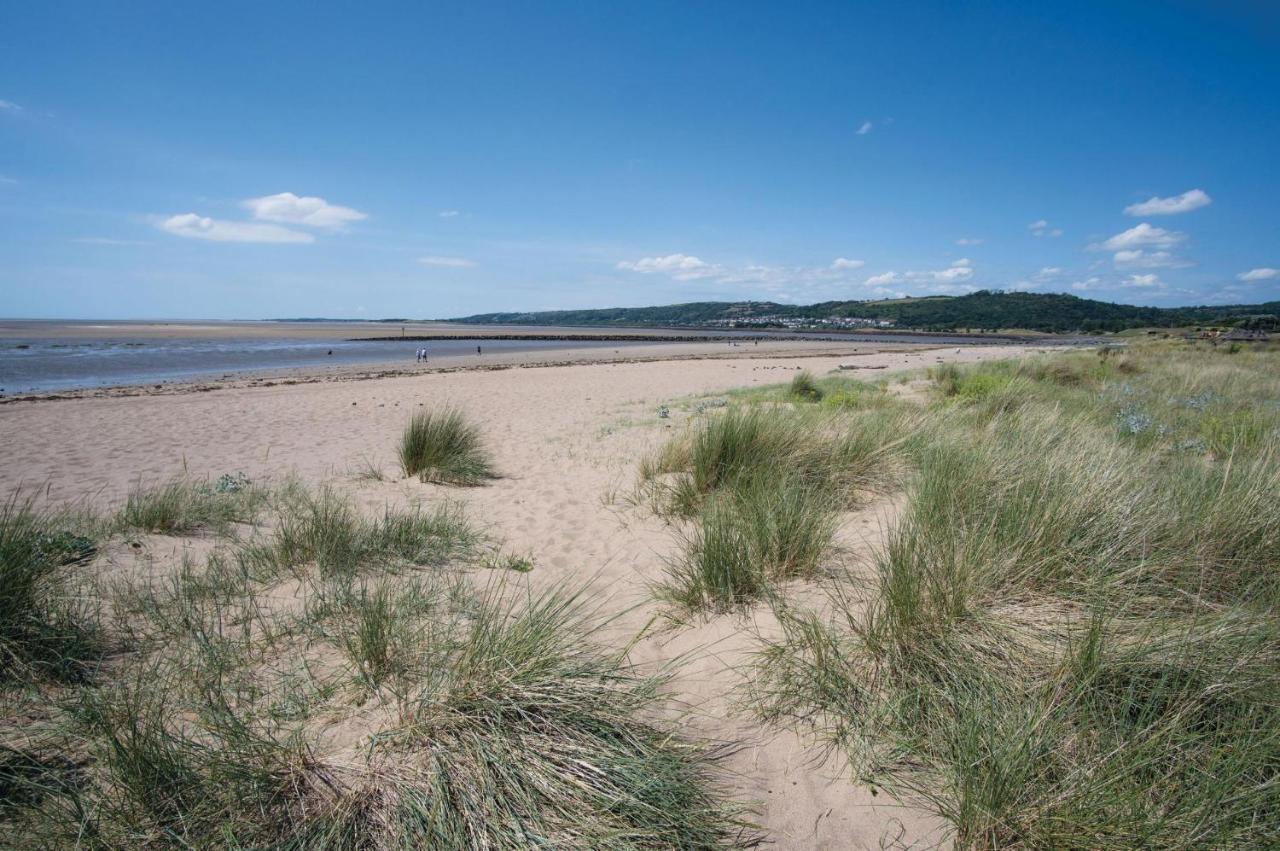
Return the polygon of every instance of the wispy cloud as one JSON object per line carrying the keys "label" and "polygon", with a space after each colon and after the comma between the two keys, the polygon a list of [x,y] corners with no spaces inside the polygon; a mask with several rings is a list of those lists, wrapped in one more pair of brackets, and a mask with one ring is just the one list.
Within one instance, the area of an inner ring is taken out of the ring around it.
{"label": "wispy cloud", "polygon": [[450,209],[452,210],[443,210],[438,213],[439,218],[452,218],[456,217],[460,215],[460,211]]}
{"label": "wispy cloud", "polygon": [[959,246],[975,246],[983,244],[984,240],[983,238],[964,237],[955,240],[955,244]]}
{"label": "wispy cloud", "polygon": [[1139,249],[1126,249],[1115,252],[1113,256],[1113,263],[1117,269],[1166,269],[1185,268],[1194,264],[1165,250],[1150,251]]}
{"label": "wispy cloud", "polygon": [[311,243],[315,238],[310,234],[273,224],[219,220],[192,213],[186,213],[155,221],[156,227],[175,236],[219,242],[266,243]]}
{"label": "wispy cloud", "polygon": [[18,104],[11,101],[0,99],[0,111],[12,112],[13,113],[22,112],[23,108]]}
{"label": "wispy cloud", "polygon": [[867,135],[872,132],[874,125],[872,121],[867,120],[862,123],[856,131],[856,135],[861,135],[859,136]]}
{"label": "wispy cloud", "polygon": [[427,266],[449,268],[465,268],[474,267],[477,263],[466,258],[449,256],[430,255],[418,258],[418,262]]}
{"label": "wispy cloud", "polygon": [[622,261],[616,264],[616,269],[647,274],[663,273],[677,280],[694,280],[713,277],[723,274],[723,268],[706,262],[696,256],[679,253],[671,255],[641,258],[637,261]]}
{"label": "wispy cloud", "polygon": [[71,240],[78,244],[108,246],[135,246],[149,244],[144,241],[119,239],[102,237],[82,237]]}
{"label": "wispy cloud", "polygon": [[1189,212],[1207,206],[1213,202],[1210,196],[1201,189],[1193,189],[1179,195],[1168,197],[1153,197],[1144,202],[1133,204],[1125,207],[1124,214],[1135,217],[1142,216],[1171,215]]}
{"label": "wispy cloud", "polygon": [[1095,250],[1120,251],[1149,247],[1163,249],[1171,248],[1185,241],[1186,237],[1185,233],[1163,229],[1144,222],[1115,235],[1100,243],[1089,247]]}
{"label": "wispy cloud", "polygon": [[1280,269],[1268,267],[1259,267],[1241,273],[1236,276],[1238,280],[1246,282],[1254,282],[1280,279]]}
{"label": "wispy cloud", "polygon": [[916,270],[901,272],[889,271],[868,277],[864,282],[865,286],[881,287],[893,284],[904,285],[912,285],[930,292],[943,293],[970,292],[974,289],[966,283],[975,275],[972,263],[968,258],[960,258],[943,269],[933,270]]}
{"label": "wispy cloud", "polygon": [[1128,287],[1147,288],[1159,286],[1161,282],[1157,274],[1153,273],[1145,274],[1130,274],[1120,285],[1123,287]]}
{"label": "wispy cloud", "polygon": [[290,224],[332,229],[340,229],[352,222],[366,219],[368,214],[351,208],[330,203],[322,198],[311,196],[299,196],[289,191],[273,195],[249,199],[241,203],[252,213],[254,219]]}
{"label": "wispy cloud", "polygon": [[0,175],[0,184],[17,184],[19,181],[15,178],[3,175]]}
{"label": "wispy cloud", "polygon": [[617,262],[615,268],[622,271],[665,277],[675,281],[719,287],[730,287],[756,290],[774,299],[791,300],[802,299],[819,300],[823,297],[835,297],[859,285],[850,275],[865,265],[865,261],[839,256],[827,265],[780,266],[763,264],[731,265],[707,261],[686,252]]}
{"label": "wispy cloud", "polygon": [[1019,291],[1032,291],[1041,289],[1054,282],[1060,280],[1063,275],[1064,271],[1061,267],[1046,266],[1041,267],[1038,271],[1024,279],[1014,281],[1010,288]]}
{"label": "wispy cloud", "polygon": [[1030,223],[1027,227],[1034,237],[1060,237],[1063,233],[1062,229],[1051,226],[1049,222],[1045,219],[1041,219]]}

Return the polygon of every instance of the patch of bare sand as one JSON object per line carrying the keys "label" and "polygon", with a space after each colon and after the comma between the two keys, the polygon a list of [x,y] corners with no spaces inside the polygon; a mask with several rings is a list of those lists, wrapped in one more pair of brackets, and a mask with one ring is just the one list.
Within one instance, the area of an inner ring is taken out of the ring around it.
{"label": "patch of bare sand", "polygon": [[[368,509],[415,500],[458,500],[511,551],[532,554],[536,565],[527,578],[535,588],[592,583],[605,611],[624,611],[621,626],[639,630],[658,615],[647,591],[676,547],[669,529],[658,519],[611,497],[631,487],[639,458],[669,437],[676,424],[656,417],[657,406],[675,398],[785,380],[801,366],[820,375],[836,369],[842,358],[827,355],[813,358],[708,360],[580,365],[549,369],[446,373],[375,380],[229,389],[223,392],[9,404],[0,409],[0,440],[8,461],[0,471],[0,489],[39,488],[52,502],[82,499],[104,506],[117,504],[135,481],[153,482],[182,473],[204,477],[239,470],[258,480],[296,475],[311,484],[340,477]],[[690,653],[675,685],[698,733],[744,744],[729,760],[737,792],[760,802],[759,820],[779,848],[846,848],[931,845],[940,839],[942,826],[932,815],[887,801],[849,782],[845,770],[792,732],[764,729],[735,708],[734,693],[754,646],[753,633],[768,634],[778,628],[767,609],[725,617],[671,631],[655,631],[634,649],[636,661],[655,664]],[[503,477],[482,488],[450,489],[401,478],[393,449],[412,410],[442,403],[456,404],[481,425]],[[867,354],[859,363],[888,371],[1026,354],[1003,346]],[[881,504],[850,518],[840,534],[851,559],[863,555],[890,520]],[[383,471],[382,481],[356,476],[371,469]],[[150,553],[165,545],[149,540]]]}

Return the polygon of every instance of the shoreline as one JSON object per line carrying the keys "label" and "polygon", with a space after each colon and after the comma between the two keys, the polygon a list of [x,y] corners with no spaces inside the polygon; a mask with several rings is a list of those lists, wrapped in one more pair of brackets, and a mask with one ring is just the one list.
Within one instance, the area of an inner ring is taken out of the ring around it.
{"label": "shoreline", "polygon": [[[699,338],[696,352],[667,342],[641,352],[631,348],[627,353],[597,349],[563,349],[545,353],[527,352],[499,355],[440,358],[444,365],[401,366],[399,361],[355,365],[236,371],[223,373],[221,377],[197,376],[154,382],[142,382],[44,392],[38,391],[0,396],[0,405],[96,399],[177,396],[241,389],[364,381],[470,372],[481,373],[534,368],[558,368],[585,365],[611,365],[712,360],[736,360],[799,359],[817,357],[857,358],[885,354],[928,352],[952,347],[940,344],[889,343],[863,343],[861,347],[848,348],[849,343],[805,339],[769,342],[809,343],[783,350],[770,346],[745,350],[705,351],[706,338]],[[1045,345],[1004,341],[990,344],[1017,352]]]}

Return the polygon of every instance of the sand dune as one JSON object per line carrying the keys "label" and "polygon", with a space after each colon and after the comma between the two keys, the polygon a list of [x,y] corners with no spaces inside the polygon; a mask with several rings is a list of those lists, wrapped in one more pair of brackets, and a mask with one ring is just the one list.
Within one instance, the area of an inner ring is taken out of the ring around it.
{"label": "sand dune", "polygon": [[[38,489],[52,501],[85,500],[99,506],[115,505],[137,481],[152,482],[184,472],[200,477],[241,470],[255,480],[293,474],[312,482],[337,479],[371,509],[414,499],[459,501],[512,551],[531,554],[536,565],[527,578],[536,587],[593,583],[607,608],[630,609],[620,626],[634,631],[650,623],[656,611],[646,590],[676,546],[662,521],[615,498],[633,484],[638,458],[679,427],[680,413],[659,420],[657,406],[679,397],[786,380],[801,367],[820,375],[836,368],[843,357],[828,355],[588,364],[542,369],[448,372],[365,380],[232,387],[218,392],[13,403],[0,407],[0,442],[6,450],[0,489]],[[635,649],[636,660],[655,663],[692,653],[677,682],[680,697],[695,710],[693,723],[703,735],[744,743],[730,760],[739,793],[760,803],[759,820],[780,848],[879,848],[883,840],[930,845],[942,827],[933,817],[898,805],[848,782],[840,767],[791,733],[765,729],[734,712],[735,669],[752,651],[751,631],[775,628],[765,607],[748,619],[726,616],[679,630],[656,630]],[[484,488],[448,489],[401,478],[392,452],[411,411],[444,403],[456,404],[481,426],[503,476]],[[1010,356],[1007,346],[866,354],[858,362],[891,370]],[[848,519],[842,532],[855,561],[891,519],[892,503],[881,502]],[[381,469],[383,481],[357,478],[356,471]]]}

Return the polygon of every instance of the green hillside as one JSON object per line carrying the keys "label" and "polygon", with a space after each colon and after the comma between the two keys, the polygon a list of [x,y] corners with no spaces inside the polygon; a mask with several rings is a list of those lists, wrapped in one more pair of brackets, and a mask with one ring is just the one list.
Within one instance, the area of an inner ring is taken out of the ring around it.
{"label": "green hillside", "polygon": [[1170,327],[1207,324],[1277,329],[1280,301],[1261,304],[1165,308],[1133,306],[1079,298],[1073,295],[985,291],[962,296],[937,296],[876,301],[834,301],[804,306],[759,302],[699,302],[651,307],[482,314],[450,320],[463,323],[494,324],[615,326],[673,325],[692,326],[733,322],[758,326],[779,325],[788,320],[841,317],[892,321],[897,328],[932,330],[982,329],[991,330],[1018,328],[1047,332],[1111,332],[1140,327]]}

